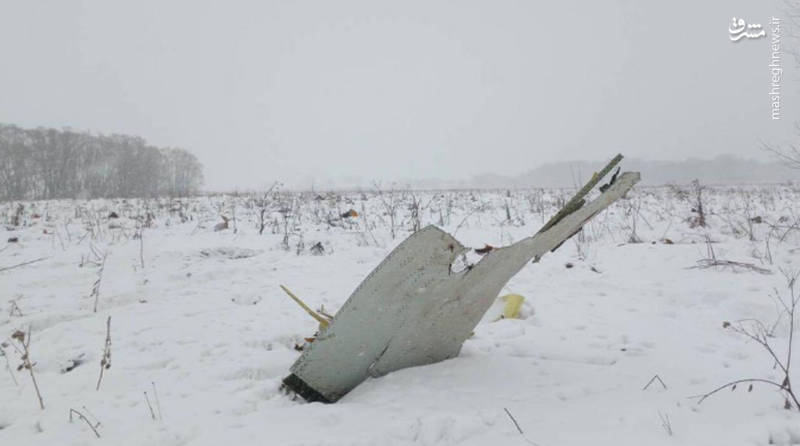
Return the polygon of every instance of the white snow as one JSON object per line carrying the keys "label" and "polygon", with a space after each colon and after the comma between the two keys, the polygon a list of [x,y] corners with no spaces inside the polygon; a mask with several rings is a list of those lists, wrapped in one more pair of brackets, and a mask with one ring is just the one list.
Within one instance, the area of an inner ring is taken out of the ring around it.
{"label": "white snow", "polygon": [[[520,321],[487,316],[454,360],[399,371],[364,383],[334,405],[302,402],[280,392],[280,383],[299,354],[294,347],[316,331],[317,324],[278,288],[282,283],[313,307],[333,314],[362,280],[414,226],[408,204],[422,202],[421,225],[438,224],[469,247],[501,246],[535,232],[570,194],[567,190],[485,191],[402,193],[339,193],[315,199],[315,195],[282,193],[271,196],[264,235],[258,235],[259,195],[213,196],[180,200],[121,200],[27,202],[21,227],[9,226],[16,203],[0,204],[0,269],[46,256],[46,260],[0,272],[0,340],[9,343],[14,330],[31,331],[31,358],[46,410],[40,410],[28,371],[15,369],[21,360],[10,344],[3,348],[13,370],[0,357],[0,445],[406,445],[727,445],[800,444],[800,411],[783,409],[784,395],[764,385],[720,392],[699,404],[692,398],[738,378],[782,379],[766,351],[723,328],[722,322],[754,317],[771,324],[780,313],[771,293],[789,293],[781,269],[800,269],[800,233],[797,229],[800,187],[774,186],[711,187],[704,192],[709,228],[690,228],[691,202],[679,200],[669,188],[642,188],[598,216],[578,235],[516,276],[504,290],[526,296]],[[772,270],[772,274],[726,268],[689,269],[707,256],[706,235],[718,258],[750,263]],[[96,391],[108,315],[111,319],[111,365]],[[784,317],[771,340],[779,357],[785,357],[789,329]],[[91,290],[99,272],[91,249],[106,256],[96,314]],[[99,440],[82,420],[69,421],[70,407],[99,422]],[[391,238],[388,203],[398,200],[396,238]],[[143,229],[143,244],[135,235],[147,210],[153,214],[152,226]],[[221,213],[234,218],[226,231],[213,231]],[[760,215],[765,223],[754,223],[752,241],[747,220]],[[322,241],[324,255],[311,255],[310,247]],[[633,224],[642,243],[630,243]],[[525,434],[521,436],[505,409],[512,414]],[[360,216],[340,219],[352,207]],[[657,374],[667,387],[656,381],[642,389]],[[106,219],[113,209],[122,218]],[[144,391],[156,415],[153,421]]]}

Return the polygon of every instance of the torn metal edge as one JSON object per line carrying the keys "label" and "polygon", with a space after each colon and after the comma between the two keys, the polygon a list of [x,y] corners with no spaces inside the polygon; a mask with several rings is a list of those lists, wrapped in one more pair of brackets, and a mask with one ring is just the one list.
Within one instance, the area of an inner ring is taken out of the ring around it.
{"label": "torn metal edge", "polygon": [[282,388],[292,392],[300,396],[308,402],[320,402],[328,404],[335,402],[330,400],[310,386],[304,381],[293,373],[284,378]]}

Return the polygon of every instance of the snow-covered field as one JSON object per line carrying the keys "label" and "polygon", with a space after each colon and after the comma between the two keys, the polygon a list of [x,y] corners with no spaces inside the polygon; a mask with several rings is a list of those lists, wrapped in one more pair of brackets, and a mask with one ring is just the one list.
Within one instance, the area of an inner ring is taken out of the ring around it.
{"label": "snow-covered field", "polygon": [[[570,195],[568,190],[402,192],[317,194],[221,195],[179,200],[112,200],[40,202],[0,204],[0,338],[6,358],[0,358],[0,445],[375,445],[432,444],[507,445],[725,445],[800,444],[800,411],[784,409],[785,396],[778,388],[757,383],[749,393],[747,383],[714,395],[698,405],[696,396],[740,378],[784,379],[764,348],[723,327],[723,322],[757,318],[770,328],[782,311],[773,294],[789,297],[785,272],[800,269],[800,186],[711,187],[702,192],[708,227],[697,226],[693,188],[637,188],[540,263],[529,265],[509,283],[506,290],[526,297],[521,320],[486,318],[455,360],[408,369],[367,381],[334,405],[307,404],[281,392],[279,383],[300,353],[294,348],[315,331],[317,324],[279,289],[281,283],[315,307],[334,314],[357,285],[413,228],[435,223],[470,247],[503,246],[535,232]],[[40,409],[33,383],[10,337],[17,329],[30,334],[30,358],[45,408]],[[718,260],[738,261],[769,270],[767,275],[746,267],[690,268],[709,257],[709,246]],[[769,340],[779,358],[785,358],[790,330],[784,315]],[[97,391],[109,316],[112,357]],[[69,414],[73,408],[97,425],[98,439],[85,421]],[[215,231],[223,214],[230,219],[227,229]],[[352,208],[359,216],[341,217]],[[259,234],[262,211],[265,231]]]}

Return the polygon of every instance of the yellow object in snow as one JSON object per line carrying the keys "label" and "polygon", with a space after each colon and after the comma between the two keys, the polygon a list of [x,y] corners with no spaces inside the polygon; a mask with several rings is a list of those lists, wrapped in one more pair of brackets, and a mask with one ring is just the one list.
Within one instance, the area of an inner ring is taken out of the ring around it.
{"label": "yellow object in snow", "polygon": [[330,320],[316,312],[307,305],[299,298],[284,286],[280,285],[284,292],[290,297],[302,308],[312,317],[319,322],[320,329],[326,328],[329,324]]}
{"label": "yellow object in snow", "polygon": [[518,319],[520,310],[524,301],[524,297],[518,294],[510,294],[500,297],[505,303],[502,315],[502,318],[507,319]]}

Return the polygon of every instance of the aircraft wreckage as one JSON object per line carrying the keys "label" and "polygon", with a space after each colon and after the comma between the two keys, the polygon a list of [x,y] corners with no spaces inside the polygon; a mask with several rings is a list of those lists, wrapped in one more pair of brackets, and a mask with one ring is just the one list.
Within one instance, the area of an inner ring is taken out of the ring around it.
{"label": "aircraft wreckage", "polygon": [[609,182],[600,186],[600,196],[586,203],[586,196],[623,158],[618,154],[603,170],[594,174],[590,181],[555,215],[534,235],[508,246],[492,249],[485,253],[480,261],[459,272],[453,272],[451,264],[470,250],[449,234],[434,226],[428,226],[413,234],[400,244],[366,277],[332,319],[320,324],[320,330],[313,342],[307,342],[300,357],[290,369],[291,374],[283,380],[284,388],[301,396],[308,401],[334,403],[369,377],[378,377],[399,369],[438,362],[457,356],[463,344],[509,280],[530,261],[537,262],[547,251],[553,251],[582,228],[590,219],[626,194],[641,178],[637,172],[614,173]]}

